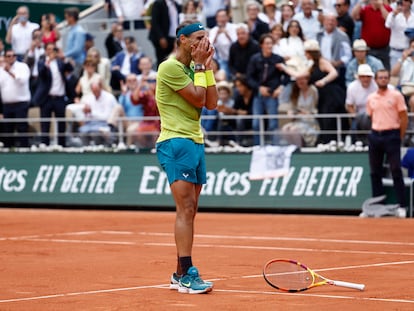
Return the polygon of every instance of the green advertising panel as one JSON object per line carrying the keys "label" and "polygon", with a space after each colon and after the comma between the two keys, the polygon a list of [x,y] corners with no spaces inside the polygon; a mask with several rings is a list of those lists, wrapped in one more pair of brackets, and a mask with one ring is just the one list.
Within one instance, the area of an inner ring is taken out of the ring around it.
{"label": "green advertising panel", "polygon": [[[155,154],[70,153],[35,153],[31,154],[7,153],[0,155],[0,203],[49,204],[137,207],[174,207],[166,177],[158,164]],[[364,200],[370,196],[370,188],[368,158],[366,153],[326,153],[318,154],[294,153],[288,173],[282,177],[255,181],[249,180],[250,154],[210,154],[206,155],[208,182],[204,187],[200,199],[200,207],[207,207],[222,210],[228,208],[302,209],[359,210]]]}

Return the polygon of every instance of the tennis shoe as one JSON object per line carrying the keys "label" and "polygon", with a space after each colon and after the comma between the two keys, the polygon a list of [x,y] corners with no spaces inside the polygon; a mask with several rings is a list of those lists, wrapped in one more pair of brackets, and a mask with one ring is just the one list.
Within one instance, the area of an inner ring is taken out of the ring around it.
{"label": "tennis shoe", "polygon": [[170,284],[169,288],[172,290],[178,290],[179,288],[179,283],[181,276],[180,276],[176,273],[174,272],[171,276],[170,280]]}
{"label": "tennis shoe", "polygon": [[209,282],[205,282],[200,278],[199,273],[197,268],[193,266],[188,269],[187,274],[186,274],[180,278],[179,283],[178,292],[182,293],[197,294],[206,293],[211,291],[213,287],[213,283]]}

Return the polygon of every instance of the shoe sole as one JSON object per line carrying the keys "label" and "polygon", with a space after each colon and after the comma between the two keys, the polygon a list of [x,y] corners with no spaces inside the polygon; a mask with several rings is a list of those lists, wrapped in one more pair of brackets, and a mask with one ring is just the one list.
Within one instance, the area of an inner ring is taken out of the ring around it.
{"label": "shoe sole", "polygon": [[179,288],[179,284],[177,283],[170,283],[169,288],[171,290],[178,290]]}
{"label": "shoe sole", "polygon": [[179,287],[178,290],[179,293],[188,294],[199,294],[211,292],[213,288],[212,287],[208,287],[204,289],[200,290],[195,290],[190,288],[184,287]]}

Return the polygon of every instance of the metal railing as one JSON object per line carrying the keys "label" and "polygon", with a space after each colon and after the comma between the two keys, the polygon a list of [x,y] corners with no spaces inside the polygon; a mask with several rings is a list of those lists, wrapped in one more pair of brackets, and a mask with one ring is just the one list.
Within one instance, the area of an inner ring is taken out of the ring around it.
{"label": "metal railing", "polygon": [[[205,133],[207,138],[214,137],[226,136],[230,135],[248,137],[252,142],[254,136],[259,137],[260,145],[273,144],[279,144],[281,141],[268,138],[281,137],[287,132],[282,131],[281,126],[275,131],[270,131],[266,130],[266,121],[272,119],[279,119],[279,124],[283,122],[288,123],[293,117],[285,114],[279,114],[277,115],[264,115],[234,116],[226,115],[218,117],[222,120],[249,120],[258,119],[260,125],[258,131],[248,130],[239,131],[235,130],[227,131],[210,131]],[[67,124],[82,121],[88,121],[87,119],[83,120],[72,118],[53,118],[0,119],[0,128],[5,123],[21,123],[27,122],[33,128],[40,127],[41,122],[51,122],[51,131],[48,133],[43,133],[38,130],[31,131],[26,133],[5,133],[4,130],[0,132],[0,142],[6,137],[27,137],[31,139],[33,144],[39,144],[41,136],[50,136],[50,145],[57,145],[58,138],[62,136],[67,137],[79,137],[83,135],[78,132],[72,132],[58,133],[58,122],[64,122]],[[336,136],[336,143],[343,143],[348,135],[366,135],[370,131],[354,130],[344,130],[342,127],[342,119],[350,120],[356,114],[318,114],[314,115],[303,115],[302,119],[311,118],[317,119],[328,118],[336,120],[337,130],[319,130],[318,135],[330,134]],[[127,134],[125,126],[127,122],[136,121],[148,121],[159,120],[159,117],[142,117],[130,118],[124,117],[117,119],[117,131],[109,134],[115,139],[113,143],[125,145]],[[100,137],[106,133],[95,132],[86,135],[93,137]],[[216,120],[218,116],[203,116],[201,120]],[[159,135],[156,131],[138,133],[141,135]],[[414,134],[414,130],[408,130],[406,134],[410,135]],[[409,113],[409,117],[414,117],[414,113]]]}

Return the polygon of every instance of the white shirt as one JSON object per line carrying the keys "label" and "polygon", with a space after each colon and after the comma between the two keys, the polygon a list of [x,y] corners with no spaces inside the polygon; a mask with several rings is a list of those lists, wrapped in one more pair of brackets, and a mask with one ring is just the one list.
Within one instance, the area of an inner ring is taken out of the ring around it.
{"label": "white shirt", "polygon": [[29,50],[32,40],[32,31],[39,28],[39,24],[27,21],[25,25],[21,23],[13,24],[11,32],[11,44],[13,49],[15,53],[19,55],[23,55]]}
{"label": "white shirt", "polygon": [[270,20],[269,16],[264,13],[265,12],[261,12],[258,14],[258,18],[269,25],[269,29],[270,29],[276,24],[280,23],[281,21],[281,12],[278,10],[277,10],[273,19],[274,20]]}
{"label": "white shirt", "polygon": [[290,36],[290,37],[280,39],[279,44],[279,55],[283,57],[288,57],[297,56],[305,58],[305,56],[303,42],[300,37],[295,36],[297,37]]}
{"label": "white shirt", "polygon": [[386,18],[385,27],[391,30],[390,42],[389,43],[390,47],[401,50],[408,48],[409,44],[409,38],[404,34],[405,28],[414,28],[414,15],[411,13],[408,19],[406,19],[402,12],[398,13],[395,17],[391,11]]}
{"label": "white shirt", "polygon": [[10,70],[15,76],[14,78],[2,68],[0,68],[0,91],[3,104],[6,104],[18,102],[26,102],[30,101],[31,97],[29,86],[30,70],[27,64],[21,62],[15,61]]}
{"label": "white shirt", "polygon": [[142,0],[111,0],[115,13],[117,17],[124,17],[125,20],[137,20],[142,19],[141,13],[142,14],[144,10],[144,1]]}
{"label": "white shirt", "polygon": [[31,75],[34,77],[37,77],[38,75],[38,62],[41,55],[44,55],[45,51],[43,47],[38,48],[37,46],[34,50],[35,51],[31,51],[29,48],[28,55],[29,57],[33,57],[34,59],[34,63],[32,69]]}
{"label": "white shirt", "polygon": [[213,44],[216,51],[216,58],[228,61],[229,57],[229,53],[230,47],[237,39],[236,26],[232,23],[226,23],[225,28],[227,35],[223,33],[218,34],[219,29],[218,25],[212,28],[209,33],[209,39]]}
{"label": "white shirt", "polygon": [[371,82],[368,88],[364,88],[359,80],[355,80],[350,83],[347,89],[346,101],[346,105],[355,105],[356,113],[364,113],[366,110],[367,97],[372,93],[376,92],[378,88],[373,78],[372,78]]}
{"label": "white shirt", "polygon": [[65,85],[62,78],[61,72],[59,71],[58,64],[56,60],[52,60],[49,65],[49,68],[51,72],[52,78],[52,82],[51,87],[49,91],[49,95],[58,96],[64,96],[65,94]]}
{"label": "white shirt", "polygon": [[132,55],[128,53],[126,53],[121,67],[120,71],[124,76],[128,75],[131,71],[131,57]]}
{"label": "white shirt", "polygon": [[106,121],[110,117],[112,112],[114,108],[118,103],[115,97],[110,93],[102,89],[99,98],[96,98],[94,94],[90,93],[82,97],[81,102],[82,104],[86,104],[90,106],[92,112],[87,116],[91,120],[102,120]]}
{"label": "white shirt", "polygon": [[293,19],[298,21],[301,26],[305,39],[306,40],[311,39],[315,39],[316,41],[317,32],[318,34],[321,30],[321,25],[318,19],[319,13],[319,12],[314,10],[313,12],[312,10],[312,15],[308,18],[301,12],[294,15]]}
{"label": "white shirt", "polygon": [[166,0],[166,3],[168,7],[168,12],[170,20],[169,31],[169,37],[171,37],[175,38],[176,36],[176,29],[178,26],[178,11],[175,2],[172,0]]}

